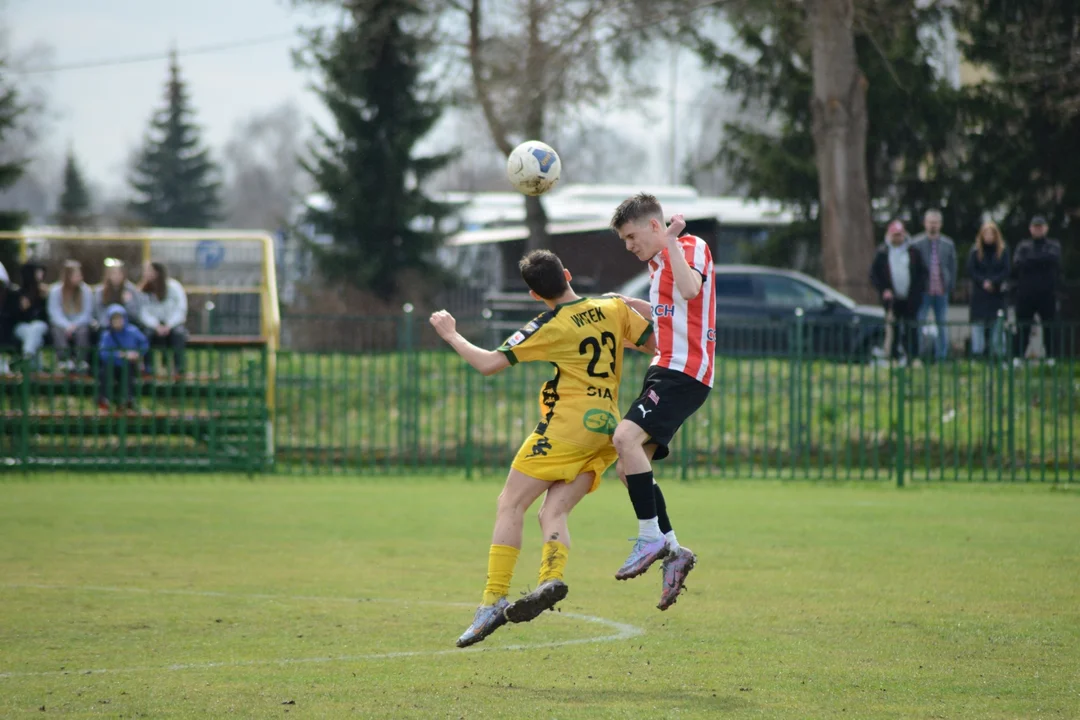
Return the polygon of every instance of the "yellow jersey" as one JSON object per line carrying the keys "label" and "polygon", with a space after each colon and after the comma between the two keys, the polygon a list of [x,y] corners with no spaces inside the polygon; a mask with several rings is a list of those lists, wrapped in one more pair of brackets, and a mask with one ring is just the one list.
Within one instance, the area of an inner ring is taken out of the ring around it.
{"label": "yellow jersey", "polygon": [[652,332],[652,324],[619,298],[585,298],[562,304],[538,316],[509,338],[498,350],[506,355],[511,364],[533,361],[547,361],[555,366],[555,376],[543,386],[540,395],[541,420],[535,431],[538,436],[557,439],[587,448],[608,444],[620,417],[618,395],[623,361],[624,339],[637,346],[645,345]]}

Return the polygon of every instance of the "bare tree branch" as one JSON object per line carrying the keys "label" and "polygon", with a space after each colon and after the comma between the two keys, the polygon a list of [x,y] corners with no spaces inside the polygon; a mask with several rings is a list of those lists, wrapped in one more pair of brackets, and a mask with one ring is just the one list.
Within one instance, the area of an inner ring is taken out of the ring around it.
{"label": "bare tree branch", "polygon": [[487,74],[481,55],[482,51],[481,24],[481,0],[471,0],[469,15],[469,57],[475,91],[495,143],[504,155],[509,156],[513,148],[509,141],[506,128],[497,115],[486,80]]}

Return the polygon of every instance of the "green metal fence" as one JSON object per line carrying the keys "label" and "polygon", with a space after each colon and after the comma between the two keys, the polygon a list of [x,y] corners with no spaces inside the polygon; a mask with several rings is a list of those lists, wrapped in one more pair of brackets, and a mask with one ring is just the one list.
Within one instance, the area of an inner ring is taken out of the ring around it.
{"label": "green metal fence", "polygon": [[[684,477],[755,477],[916,480],[1075,480],[1080,458],[1074,439],[1080,427],[1080,369],[1075,362],[1075,326],[1059,325],[1061,358],[1014,362],[1009,352],[1016,329],[999,323],[1000,343],[981,358],[970,358],[964,345],[967,326],[948,327],[953,344],[951,360],[939,363],[913,356],[891,363],[855,341],[865,335],[843,325],[794,319],[790,322],[725,327],[720,334],[715,388],[707,403],[679,434],[663,472]],[[540,363],[519,365],[491,378],[483,378],[451,352],[413,349],[432,346],[424,328],[403,326],[401,318],[385,330],[398,338],[397,351],[361,354],[279,354],[274,432],[275,468],[296,473],[381,473],[426,471],[502,472],[539,417],[537,390],[552,375],[550,366]],[[648,359],[629,353],[621,389],[623,407],[636,396]]]}
{"label": "green metal fence", "polygon": [[[433,472],[474,474],[505,471],[514,451],[539,420],[538,389],[553,373],[546,363],[521,364],[490,378],[481,377],[452,352],[438,347],[427,324],[406,316],[370,322],[369,331],[393,338],[384,351],[361,353],[277,353],[275,397],[266,398],[266,351],[216,348],[189,351],[189,373],[179,383],[169,377],[137,378],[137,408],[98,410],[93,379],[56,374],[51,368],[0,375],[0,470],[89,468],[355,474]],[[968,355],[965,326],[950,327],[951,359],[940,363],[912,355],[899,363],[876,356],[864,333],[841,324],[794,319],[788,323],[725,325],[718,335],[715,387],[709,400],[677,436],[671,456],[658,471],[672,478],[747,477],[938,481],[1075,481],[1080,463],[1080,367],[1076,361],[1076,326],[1057,326],[1056,359],[1013,359],[1014,327],[998,326],[1005,341],[980,358]],[[624,409],[636,395],[649,358],[629,352],[620,393]]]}
{"label": "green metal fence", "polygon": [[[273,464],[268,449],[269,414],[266,399],[267,358],[265,349],[188,349],[186,374],[178,378],[163,365],[155,364],[155,374],[145,374],[139,364],[123,363],[117,371],[102,374],[102,361],[97,352],[86,355],[84,367],[63,370],[51,352],[38,359],[15,362],[8,373],[0,374],[0,472],[61,469],[153,472],[164,471],[208,472],[227,471],[261,472]],[[130,379],[134,394],[125,393]]]}

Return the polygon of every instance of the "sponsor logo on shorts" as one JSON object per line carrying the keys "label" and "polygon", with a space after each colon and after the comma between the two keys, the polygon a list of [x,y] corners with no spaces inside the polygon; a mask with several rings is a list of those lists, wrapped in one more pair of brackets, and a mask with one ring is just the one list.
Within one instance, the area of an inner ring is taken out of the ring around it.
{"label": "sponsor logo on shorts", "polygon": [[614,415],[606,410],[598,409],[590,409],[583,415],[583,422],[584,426],[588,431],[609,436],[613,434],[618,423]]}
{"label": "sponsor logo on shorts", "polygon": [[552,444],[546,437],[542,437],[537,440],[537,442],[533,445],[531,453],[527,457],[529,458],[548,455],[548,451],[552,449]]}
{"label": "sponsor logo on shorts", "polygon": [[643,404],[638,403],[637,407],[640,411],[643,419],[647,416],[647,414],[653,411],[652,409],[646,409]]}
{"label": "sponsor logo on shorts", "polygon": [[660,401],[658,394],[653,390],[651,389],[647,391],[646,396],[654,405],[658,405]]}

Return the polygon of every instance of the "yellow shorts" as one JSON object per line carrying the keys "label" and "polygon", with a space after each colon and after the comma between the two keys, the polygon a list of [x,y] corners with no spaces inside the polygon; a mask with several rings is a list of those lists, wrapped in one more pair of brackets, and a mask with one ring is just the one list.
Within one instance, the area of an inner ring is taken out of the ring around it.
{"label": "yellow shorts", "polygon": [[595,491],[601,482],[601,476],[617,459],[617,454],[613,445],[609,444],[599,447],[584,447],[556,439],[551,439],[533,433],[523,443],[512,462],[511,467],[528,476],[549,482],[571,482],[582,473],[593,472],[594,478],[589,493]]}

